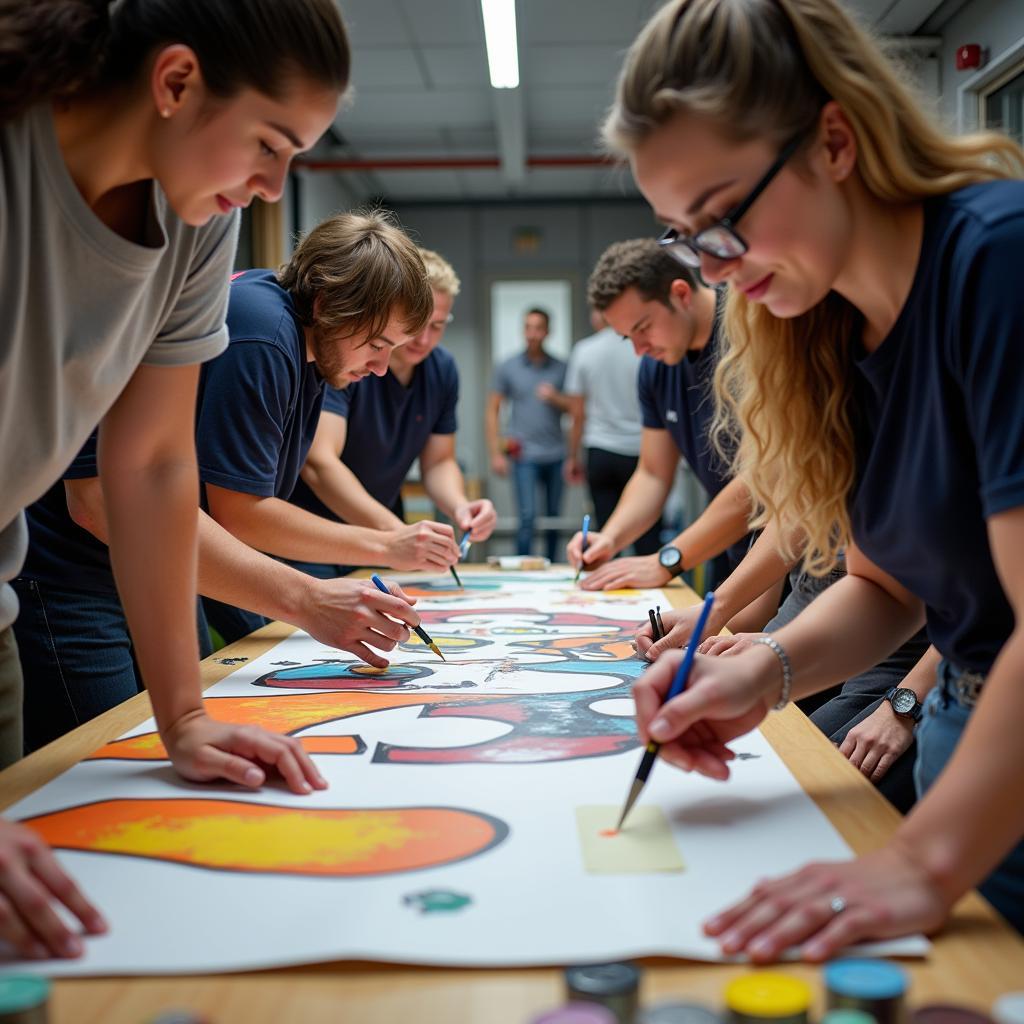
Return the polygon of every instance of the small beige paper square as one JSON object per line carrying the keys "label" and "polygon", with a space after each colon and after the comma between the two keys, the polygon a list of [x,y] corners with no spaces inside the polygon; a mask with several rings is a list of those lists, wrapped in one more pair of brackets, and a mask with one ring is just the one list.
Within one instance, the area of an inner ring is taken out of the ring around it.
{"label": "small beige paper square", "polygon": [[621,806],[583,806],[576,809],[577,823],[585,868],[589,873],[626,874],[680,872],[686,867],[679,853],[667,818],[661,808],[656,806],[633,807],[622,833],[607,835],[614,829],[622,810]]}

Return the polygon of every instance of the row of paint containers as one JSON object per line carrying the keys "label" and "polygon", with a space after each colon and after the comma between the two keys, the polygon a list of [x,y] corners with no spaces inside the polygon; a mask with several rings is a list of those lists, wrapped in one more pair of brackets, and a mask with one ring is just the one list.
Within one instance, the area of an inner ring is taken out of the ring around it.
{"label": "row of paint containers", "polygon": [[[722,1010],[691,1001],[667,1001],[641,1006],[639,1002],[640,969],[630,962],[570,967],[565,970],[566,1004],[532,1018],[531,1024],[811,1024],[812,989],[806,982],[782,973],[761,970],[736,978],[725,987]],[[826,993],[826,1012],[819,1024],[1024,1024],[1024,992],[1008,993],[996,1001],[990,1015],[954,1004],[933,1004],[910,1009],[906,1002],[909,978],[899,965],[882,960],[844,959],[827,963],[822,970]]]}

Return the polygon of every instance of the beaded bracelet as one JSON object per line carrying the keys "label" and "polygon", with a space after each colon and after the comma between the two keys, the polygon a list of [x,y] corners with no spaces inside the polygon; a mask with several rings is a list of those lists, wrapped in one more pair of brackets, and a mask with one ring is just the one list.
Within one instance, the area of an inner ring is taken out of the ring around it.
{"label": "beaded bracelet", "polygon": [[785,650],[779,642],[772,636],[762,636],[753,639],[752,643],[765,645],[771,649],[780,661],[782,672],[782,690],[778,701],[771,710],[778,711],[783,710],[789,702],[792,684],[792,672],[790,660]]}

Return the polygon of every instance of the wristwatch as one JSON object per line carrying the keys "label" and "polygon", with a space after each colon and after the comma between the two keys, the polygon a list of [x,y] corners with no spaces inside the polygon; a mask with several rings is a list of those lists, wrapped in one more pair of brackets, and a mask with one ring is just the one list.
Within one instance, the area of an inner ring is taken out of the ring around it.
{"label": "wristwatch", "polygon": [[903,687],[891,687],[884,695],[885,700],[889,701],[895,714],[901,717],[910,717],[915,723],[920,720],[922,713],[922,706],[913,690]]}
{"label": "wristwatch", "polygon": [[683,559],[682,552],[677,548],[671,545],[667,545],[659,550],[658,555],[659,564],[669,572],[672,579],[678,576],[683,570]]}

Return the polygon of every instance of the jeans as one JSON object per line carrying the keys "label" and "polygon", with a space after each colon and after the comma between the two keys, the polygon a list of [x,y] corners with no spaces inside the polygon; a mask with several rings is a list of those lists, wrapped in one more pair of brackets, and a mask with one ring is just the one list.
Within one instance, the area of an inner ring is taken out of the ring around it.
{"label": "jeans", "polygon": [[[929,644],[925,631],[921,630],[890,656],[869,670],[798,704],[834,744],[841,744],[851,729],[874,713],[890,688],[901,685],[904,678],[928,649]],[[817,596],[845,575],[845,566],[841,564],[824,577],[816,578],[794,571],[791,575],[792,590],[775,617],[766,626],[765,632],[774,632],[791,621]],[[876,788],[899,810],[905,814],[913,805],[917,796],[913,775],[916,747],[916,741],[893,763]]]}
{"label": "jeans", "polygon": [[[24,703],[24,751],[31,752],[142,691],[143,686],[122,606],[116,593],[77,591],[19,577],[12,584],[19,596],[22,610],[14,626],[25,680]],[[208,637],[204,648],[200,629],[200,652],[209,653]]]}
{"label": "jeans", "polygon": [[309,575],[322,580],[328,580],[346,577],[359,567],[335,564],[310,562],[286,559],[279,559],[294,568]]}
{"label": "jeans", "polygon": [[0,768],[5,768],[20,759],[23,753],[23,727],[22,720],[23,680],[21,664],[13,627],[0,628]]}
{"label": "jeans", "polygon": [[[515,492],[518,508],[517,553],[521,555],[531,555],[536,515],[536,498],[538,484],[543,488],[545,495],[545,514],[550,517],[558,516],[563,492],[562,459],[546,462],[536,462],[517,460],[513,463]],[[559,535],[557,530],[547,530],[546,535],[547,556],[553,563],[558,560]]]}
{"label": "jeans", "polygon": [[[598,448],[587,448],[586,453],[586,474],[588,487],[595,512],[596,523],[592,525],[594,530],[600,530],[608,521],[625,487],[637,467],[638,457],[619,454]],[[633,543],[635,555],[650,555],[659,550],[662,525],[660,515],[657,522]]]}
{"label": "jeans", "polygon": [[217,631],[226,644],[231,644],[267,624],[270,620],[259,614],[223,603],[204,596],[201,600],[201,611],[207,624]]}
{"label": "jeans", "polygon": [[[935,781],[952,755],[971,714],[971,708],[960,703],[955,689],[956,681],[963,672],[947,660],[942,660],[938,672],[938,684],[929,694],[924,703],[924,712],[917,734],[918,753],[914,773],[918,796],[923,796]],[[978,888],[981,893],[1018,932],[1024,933],[1024,840],[1021,840]]]}

